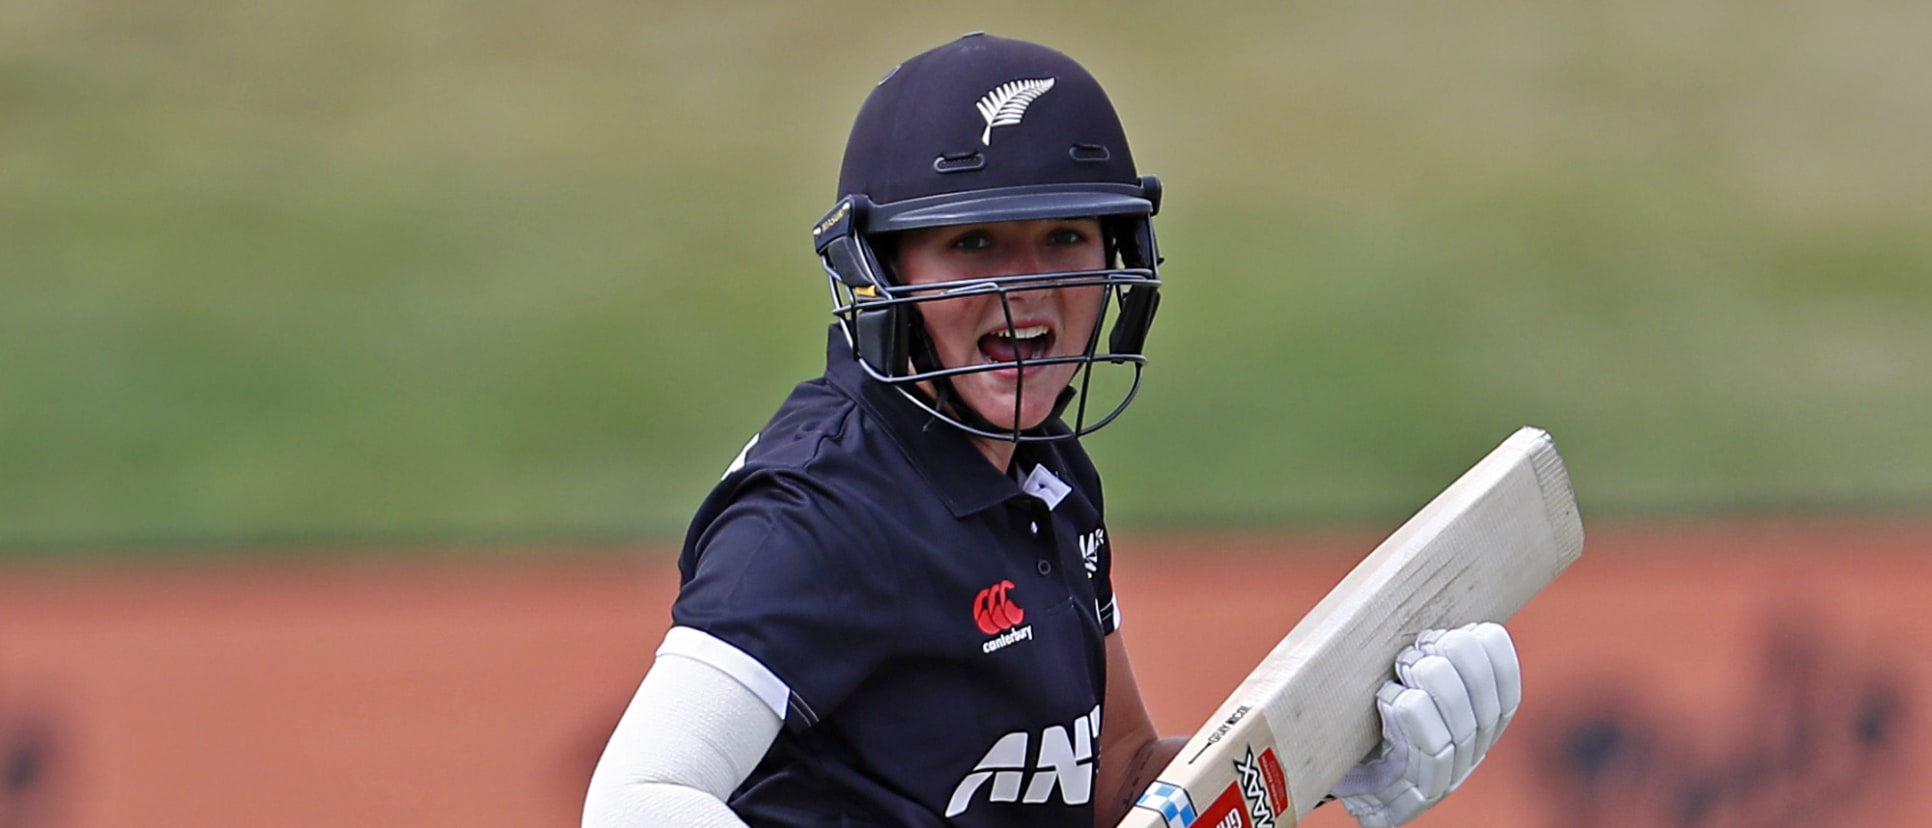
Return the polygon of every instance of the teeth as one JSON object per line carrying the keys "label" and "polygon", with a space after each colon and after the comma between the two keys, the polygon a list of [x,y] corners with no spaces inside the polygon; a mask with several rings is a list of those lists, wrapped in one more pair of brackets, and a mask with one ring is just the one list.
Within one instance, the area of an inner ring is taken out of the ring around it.
{"label": "teeth", "polygon": [[1030,339],[1045,335],[1050,331],[1046,325],[1037,325],[1009,330],[1002,335],[1014,340],[1025,339]]}

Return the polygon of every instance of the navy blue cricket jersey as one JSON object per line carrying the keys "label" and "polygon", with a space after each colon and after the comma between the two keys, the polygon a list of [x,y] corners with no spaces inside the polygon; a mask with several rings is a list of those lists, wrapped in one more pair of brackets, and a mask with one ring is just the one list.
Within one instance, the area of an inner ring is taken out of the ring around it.
{"label": "navy blue cricket jersey", "polygon": [[825,376],[799,385],[698,510],[680,560],[682,584],[664,651],[697,657],[730,673],[758,693],[786,721],[775,744],[729,803],[751,826],[973,826],[1090,827],[1105,675],[1104,637],[1117,627],[1098,474],[1076,441],[1022,444],[1014,456],[1017,479],[993,468],[962,431],[929,417],[894,390],[866,376],[834,326]]}

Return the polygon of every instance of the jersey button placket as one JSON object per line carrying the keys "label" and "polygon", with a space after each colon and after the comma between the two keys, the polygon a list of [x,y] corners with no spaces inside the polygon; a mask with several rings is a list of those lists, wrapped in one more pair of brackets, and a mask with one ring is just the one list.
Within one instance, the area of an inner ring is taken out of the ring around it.
{"label": "jersey button placket", "polygon": [[1022,525],[1032,546],[1036,561],[1036,570],[1040,576],[1049,576],[1053,573],[1056,544],[1050,515],[1044,505],[1035,498],[1028,497],[1019,502],[1015,522]]}

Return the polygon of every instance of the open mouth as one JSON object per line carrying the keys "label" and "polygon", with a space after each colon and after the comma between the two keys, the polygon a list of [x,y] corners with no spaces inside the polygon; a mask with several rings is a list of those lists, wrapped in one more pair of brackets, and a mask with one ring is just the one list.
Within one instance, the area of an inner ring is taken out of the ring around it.
{"label": "open mouth", "polygon": [[1011,328],[983,335],[978,342],[979,351],[988,363],[1007,363],[1023,360],[1031,361],[1043,358],[1050,353],[1055,337],[1051,328],[1045,325],[1033,325],[1017,328]]}

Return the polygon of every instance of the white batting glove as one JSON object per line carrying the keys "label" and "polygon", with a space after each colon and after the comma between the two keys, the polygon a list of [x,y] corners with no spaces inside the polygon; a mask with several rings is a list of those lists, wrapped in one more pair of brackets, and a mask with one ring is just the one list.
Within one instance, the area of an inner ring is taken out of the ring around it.
{"label": "white batting glove", "polygon": [[1428,630],[1398,656],[1395,668],[1398,680],[1386,682],[1377,695],[1384,740],[1335,787],[1334,794],[1364,828],[1389,828],[1407,823],[1461,785],[1480,762],[1513,717],[1521,700],[1521,672],[1513,643],[1502,625],[1485,622],[1448,630]]}

